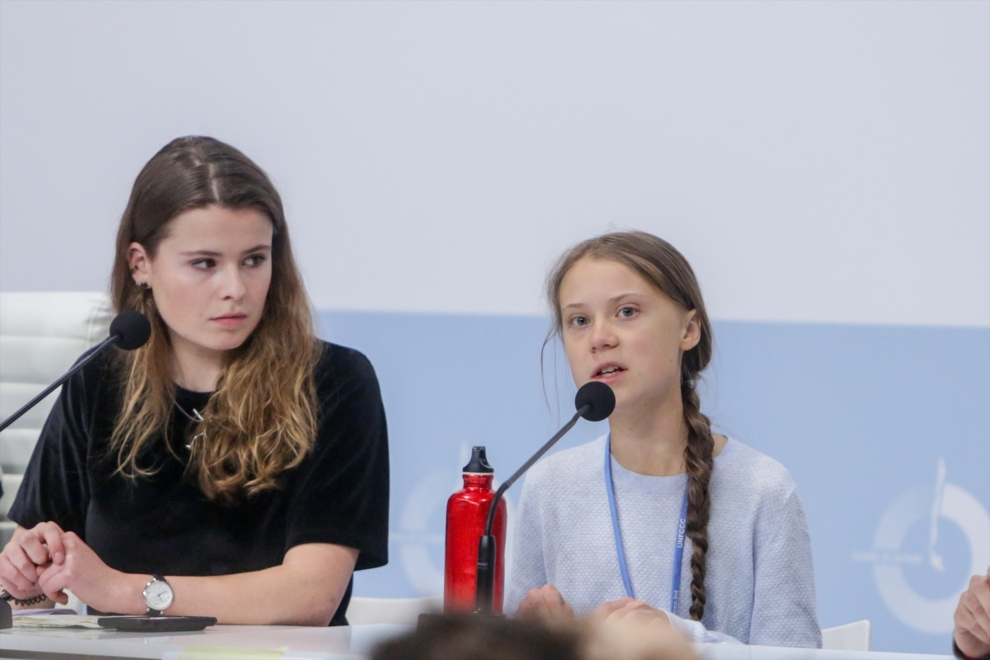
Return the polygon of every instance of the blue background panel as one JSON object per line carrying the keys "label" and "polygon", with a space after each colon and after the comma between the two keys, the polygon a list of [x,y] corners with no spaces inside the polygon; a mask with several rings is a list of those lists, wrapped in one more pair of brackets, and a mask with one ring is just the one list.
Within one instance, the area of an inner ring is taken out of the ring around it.
{"label": "blue background panel", "polygon": [[[952,616],[946,605],[962,589],[973,566],[990,562],[990,329],[715,322],[716,356],[706,375],[702,401],[716,428],[779,460],[792,472],[807,511],[813,546],[821,626],[828,627],[868,617],[873,623],[873,649],[945,653]],[[378,371],[389,422],[392,474],[390,565],[357,575],[356,594],[395,597],[437,593],[442,589],[444,503],[459,484],[459,468],[470,445],[485,444],[498,477],[510,474],[569,417],[575,390],[559,347],[548,345],[541,370],[541,347],[549,323],[537,317],[321,312],[322,336],[366,352]],[[580,444],[604,432],[606,425],[581,422],[558,447]],[[894,537],[880,531],[881,523],[899,531]]]}

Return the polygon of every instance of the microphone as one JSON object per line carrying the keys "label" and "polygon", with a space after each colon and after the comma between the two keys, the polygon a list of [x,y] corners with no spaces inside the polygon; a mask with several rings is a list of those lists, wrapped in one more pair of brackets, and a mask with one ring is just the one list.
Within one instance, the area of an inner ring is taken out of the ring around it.
{"label": "microphone", "polygon": [[102,352],[106,348],[111,345],[116,345],[123,350],[133,350],[141,347],[147,342],[151,334],[151,325],[148,319],[141,313],[133,310],[123,312],[117,315],[110,324],[109,337],[98,345],[84,358],[75,364],[71,369],[0,424],[0,432],[5,429]]}
{"label": "microphone", "polygon": [[576,416],[580,416],[589,421],[596,422],[606,419],[614,410],[616,402],[614,392],[607,384],[597,381],[590,381],[580,388],[577,393],[575,399]]}
{"label": "microphone", "polygon": [[596,422],[606,419],[615,409],[615,394],[609,386],[599,381],[590,381],[579,389],[575,398],[576,414],[520,468],[498,488],[489,508],[484,535],[480,537],[477,568],[476,603],[476,613],[491,614],[493,608],[496,554],[496,541],[491,532],[498,503],[508,488],[538,460],[583,417],[589,421]]}
{"label": "microphone", "polygon": [[[138,311],[130,310],[118,314],[112,321],[109,328],[109,337],[107,341],[116,341],[118,348],[128,351],[142,347],[149,340],[151,333],[151,325],[147,317]],[[101,349],[102,345],[97,350]]]}

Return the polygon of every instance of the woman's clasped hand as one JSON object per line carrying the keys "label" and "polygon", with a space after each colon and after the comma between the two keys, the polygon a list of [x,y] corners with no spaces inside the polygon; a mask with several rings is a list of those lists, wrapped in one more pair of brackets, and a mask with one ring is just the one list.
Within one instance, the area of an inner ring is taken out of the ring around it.
{"label": "woman's clasped hand", "polygon": [[975,575],[971,577],[967,588],[960,596],[954,616],[954,632],[953,637],[957,652],[968,658],[990,658],[990,567],[985,575]]}
{"label": "woman's clasped hand", "polygon": [[0,578],[8,592],[17,600],[28,600],[44,594],[50,599],[63,604],[67,604],[68,598],[60,589],[54,592],[45,592],[42,578],[50,569],[61,570],[66,558],[63,537],[66,533],[54,522],[41,522],[29,530],[21,529],[16,530],[11,542],[6,545],[0,553]]}
{"label": "woman's clasped hand", "polygon": [[67,589],[96,610],[109,609],[114,600],[111,594],[114,585],[120,585],[122,573],[107,566],[91,548],[74,532],[64,532],[55,522],[43,522],[28,530],[19,529],[0,555],[0,575],[9,593],[17,600],[28,600],[43,595],[49,600],[64,605],[68,604]]}

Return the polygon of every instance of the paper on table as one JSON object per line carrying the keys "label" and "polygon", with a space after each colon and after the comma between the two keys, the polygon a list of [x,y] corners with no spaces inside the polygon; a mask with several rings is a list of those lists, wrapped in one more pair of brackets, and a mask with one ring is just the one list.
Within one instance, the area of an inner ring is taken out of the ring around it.
{"label": "paper on table", "polygon": [[52,616],[44,613],[44,615],[25,615],[13,617],[13,628],[18,629],[100,629],[98,622],[99,616],[69,615]]}
{"label": "paper on table", "polygon": [[40,609],[33,609],[17,610],[13,611],[13,617],[24,616],[49,615],[74,615],[78,614],[75,610],[68,608],[44,608]]}
{"label": "paper on table", "polygon": [[259,649],[228,647],[195,646],[187,645],[179,652],[166,652],[163,656],[163,660],[225,660],[236,657],[240,660],[292,660],[292,656],[287,654],[289,648],[273,649]]}

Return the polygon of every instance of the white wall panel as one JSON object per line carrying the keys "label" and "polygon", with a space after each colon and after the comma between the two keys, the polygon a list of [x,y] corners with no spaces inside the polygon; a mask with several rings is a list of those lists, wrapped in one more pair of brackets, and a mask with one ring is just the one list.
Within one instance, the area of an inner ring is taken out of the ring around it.
{"label": "white wall panel", "polygon": [[172,136],[208,133],[240,147],[271,173],[287,202],[290,223],[312,297],[321,309],[532,314],[542,312],[539,290],[547,264],[563,247],[609,227],[640,227],[667,237],[687,254],[699,273],[714,316],[722,319],[990,326],[990,4],[985,2],[843,3],[120,3],[4,1],[0,14],[0,290],[103,289],[116,224],[138,168]]}

